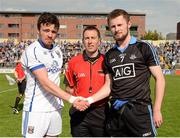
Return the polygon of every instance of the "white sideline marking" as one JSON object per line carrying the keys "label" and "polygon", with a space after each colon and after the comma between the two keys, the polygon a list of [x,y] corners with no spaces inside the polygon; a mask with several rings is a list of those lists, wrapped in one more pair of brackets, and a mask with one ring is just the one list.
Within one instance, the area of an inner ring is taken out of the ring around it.
{"label": "white sideline marking", "polygon": [[8,89],[0,92],[0,94],[6,92],[18,89],[16,88],[12,88],[14,89]]}

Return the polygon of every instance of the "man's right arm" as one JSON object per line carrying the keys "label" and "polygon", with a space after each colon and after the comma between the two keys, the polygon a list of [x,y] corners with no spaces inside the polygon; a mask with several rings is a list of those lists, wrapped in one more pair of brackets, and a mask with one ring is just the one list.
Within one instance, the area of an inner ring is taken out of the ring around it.
{"label": "man's right arm", "polygon": [[88,108],[89,104],[85,102],[84,103],[84,104],[78,102],[81,100],[76,97],[72,96],[63,90],[58,86],[52,82],[52,81],[48,79],[48,74],[45,68],[41,68],[36,70],[35,70],[32,72],[35,76],[36,78],[44,89],[48,92],[49,92],[54,95],[63,99],[71,103],[73,103],[74,106],[79,110],[86,110],[84,109]]}

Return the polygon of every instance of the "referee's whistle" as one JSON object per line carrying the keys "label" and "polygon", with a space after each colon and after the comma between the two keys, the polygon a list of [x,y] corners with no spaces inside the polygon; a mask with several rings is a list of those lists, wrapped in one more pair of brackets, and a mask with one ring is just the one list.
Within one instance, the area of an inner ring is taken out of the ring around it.
{"label": "referee's whistle", "polygon": [[92,87],[89,88],[89,93],[92,93]]}

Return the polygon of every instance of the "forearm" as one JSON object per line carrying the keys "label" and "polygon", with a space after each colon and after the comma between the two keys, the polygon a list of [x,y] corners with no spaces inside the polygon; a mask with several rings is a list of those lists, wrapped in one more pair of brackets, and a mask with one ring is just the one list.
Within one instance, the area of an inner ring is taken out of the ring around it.
{"label": "forearm", "polygon": [[155,97],[154,110],[161,110],[161,107],[164,95],[165,85],[165,81],[163,76],[161,77],[156,79],[156,86],[155,90],[156,94],[155,92]]}
{"label": "forearm", "polygon": [[57,85],[48,78],[48,74],[45,68],[43,68],[33,71],[33,73],[40,84],[46,91],[54,95],[67,101],[69,101],[69,100],[72,96],[64,91]]}
{"label": "forearm", "polygon": [[110,87],[104,86],[97,92],[97,93],[92,96],[94,102],[96,102],[102,99],[104,99],[104,98],[109,96],[111,89],[110,91]]}
{"label": "forearm", "polygon": [[111,91],[111,80],[109,74],[108,76],[107,74],[105,83],[99,91],[92,96],[88,98],[90,100],[88,101],[90,104],[98,101],[105,98],[106,97],[108,97]]}
{"label": "forearm", "polygon": [[161,107],[163,99],[165,87],[165,81],[164,76],[163,74],[160,66],[153,66],[148,68],[150,69],[150,70],[155,80],[155,101],[153,110],[160,111],[161,109]]}

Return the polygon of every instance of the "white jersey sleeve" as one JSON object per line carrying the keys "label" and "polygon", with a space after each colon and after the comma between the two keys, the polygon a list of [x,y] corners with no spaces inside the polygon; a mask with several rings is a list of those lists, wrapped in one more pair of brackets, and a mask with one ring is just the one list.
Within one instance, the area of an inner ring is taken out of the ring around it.
{"label": "white jersey sleeve", "polygon": [[29,68],[31,72],[39,68],[45,67],[45,65],[37,59],[37,54],[36,56],[37,52],[34,51],[36,51],[36,47],[31,47],[33,48],[30,48],[24,51],[23,56],[22,54],[22,59],[21,60],[24,67]]}

